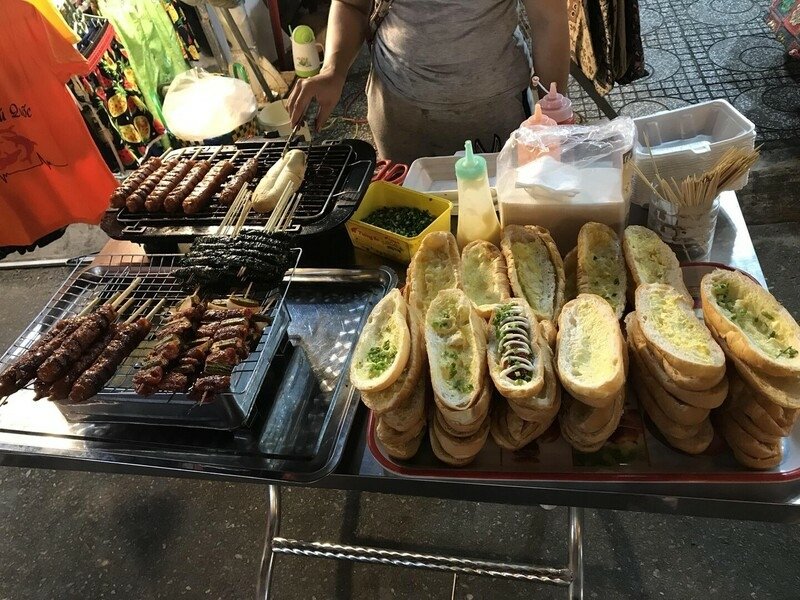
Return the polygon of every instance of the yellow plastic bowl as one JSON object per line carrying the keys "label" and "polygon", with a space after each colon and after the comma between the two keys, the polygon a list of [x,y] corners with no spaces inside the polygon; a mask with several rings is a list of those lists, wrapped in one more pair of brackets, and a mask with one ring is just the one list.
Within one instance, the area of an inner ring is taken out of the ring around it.
{"label": "yellow plastic bowl", "polygon": [[[404,263],[408,263],[419,247],[422,240],[428,233],[435,231],[451,231],[451,221],[452,203],[445,199],[419,192],[381,181],[371,183],[358,209],[346,224],[347,230],[353,246]],[[363,222],[364,218],[376,210],[385,207],[410,207],[425,210],[436,218],[427,228],[414,238],[409,238]]]}

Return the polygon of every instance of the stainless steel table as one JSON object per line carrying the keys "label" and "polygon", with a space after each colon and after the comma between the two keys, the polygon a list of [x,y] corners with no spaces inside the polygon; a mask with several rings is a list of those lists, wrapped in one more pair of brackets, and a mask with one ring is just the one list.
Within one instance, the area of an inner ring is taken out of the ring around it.
{"label": "stainless steel table", "polygon": [[[366,410],[360,407],[337,469],[312,484],[320,487],[524,505],[560,505],[569,507],[568,564],[561,569],[400,552],[379,549],[294,540],[279,537],[280,506],[278,485],[296,485],[290,478],[245,468],[208,467],[198,455],[196,460],[165,457],[149,452],[123,453],[80,439],[54,439],[20,433],[0,432],[0,457],[4,465],[264,482],[268,485],[269,511],[267,517],[267,533],[258,592],[260,598],[267,598],[275,554],[290,554],[434,569],[455,573],[480,574],[568,586],[570,598],[581,598],[583,593],[582,532],[584,507],[774,521],[790,523],[800,521],[800,482],[781,484],[681,484],[525,482],[510,481],[498,483],[402,478],[384,471],[366,448]],[[709,260],[732,265],[747,271],[764,284],[764,278],[735,194],[731,192],[723,194],[715,241]],[[631,222],[643,222],[646,211],[634,206],[631,212]],[[357,262],[363,267],[372,259],[361,258]]]}

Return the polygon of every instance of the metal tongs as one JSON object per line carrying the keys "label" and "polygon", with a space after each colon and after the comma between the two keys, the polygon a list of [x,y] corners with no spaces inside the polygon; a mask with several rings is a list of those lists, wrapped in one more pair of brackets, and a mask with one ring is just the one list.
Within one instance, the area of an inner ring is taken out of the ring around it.
{"label": "metal tongs", "polygon": [[280,158],[284,158],[289,148],[292,141],[300,127],[303,121],[301,119],[292,129],[290,134],[282,151]]}

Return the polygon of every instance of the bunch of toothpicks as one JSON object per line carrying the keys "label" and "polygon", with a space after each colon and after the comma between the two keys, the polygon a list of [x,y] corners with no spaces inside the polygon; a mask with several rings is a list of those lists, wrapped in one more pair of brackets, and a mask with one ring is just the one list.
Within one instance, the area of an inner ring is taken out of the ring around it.
{"label": "bunch of toothpicks", "polygon": [[745,149],[734,147],[725,152],[715,166],[709,171],[691,175],[679,182],[670,177],[669,181],[660,175],[654,160],[655,172],[655,181],[651,182],[634,162],[633,166],[637,174],[660,199],[664,201],[679,207],[710,207],[721,192],[731,189],[735,182],[744,176],[758,160],[760,153],[760,147],[752,149]]}

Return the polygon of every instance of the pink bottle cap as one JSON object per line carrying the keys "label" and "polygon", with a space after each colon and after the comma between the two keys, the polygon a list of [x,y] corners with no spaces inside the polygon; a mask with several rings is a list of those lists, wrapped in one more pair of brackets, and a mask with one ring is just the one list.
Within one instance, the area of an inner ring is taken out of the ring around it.
{"label": "pink bottle cap", "polygon": [[541,111],[548,117],[560,124],[570,123],[574,122],[574,116],[572,108],[572,101],[557,91],[557,84],[552,82],[548,93],[537,103],[536,107],[541,107]]}
{"label": "pink bottle cap", "polygon": [[557,125],[557,122],[542,112],[542,108],[538,102],[534,107],[534,112],[529,118],[522,123],[523,126],[531,127],[539,125],[544,126],[553,126]]}

